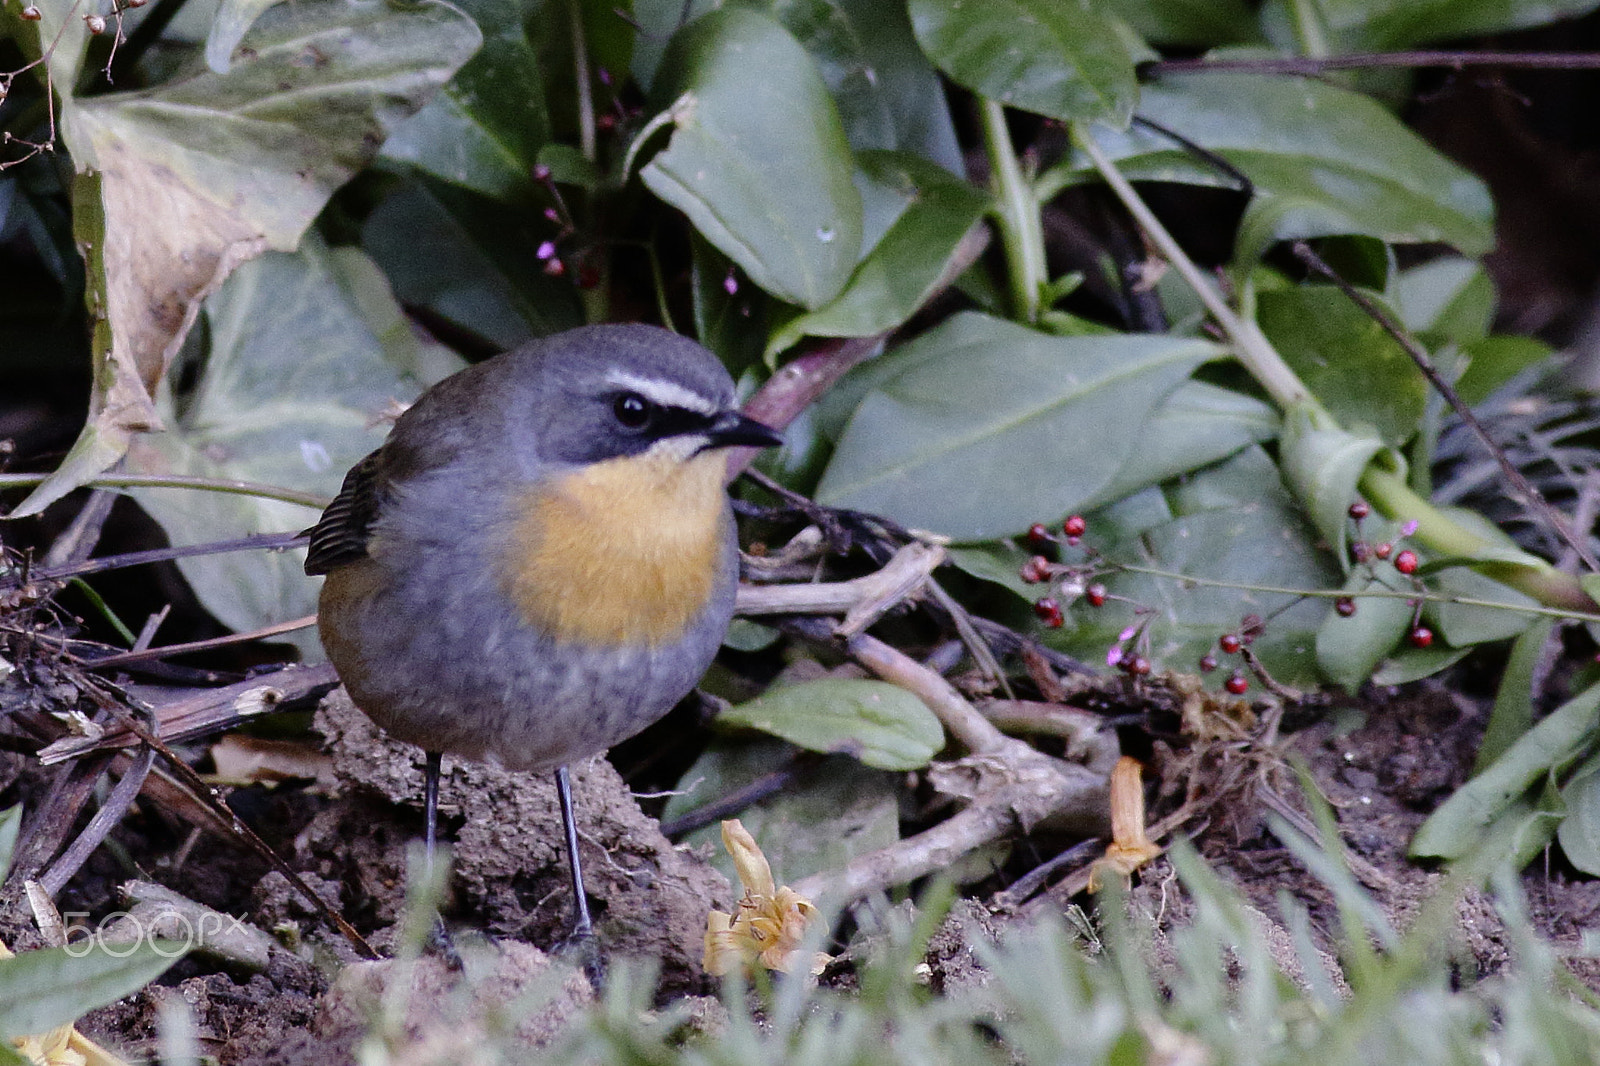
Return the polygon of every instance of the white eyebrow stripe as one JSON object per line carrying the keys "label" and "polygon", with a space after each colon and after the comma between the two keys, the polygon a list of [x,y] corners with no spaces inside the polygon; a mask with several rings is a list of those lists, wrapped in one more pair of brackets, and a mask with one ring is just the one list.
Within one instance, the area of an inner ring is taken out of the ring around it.
{"label": "white eyebrow stripe", "polygon": [[646,398],[660,405],[686,409],[710,416],[718,414],[721,408],[713,400],[673,382],[654,378],[644,378],[622,370],[614,369],[608,372],[606,379],[609,383],[638,392]]}

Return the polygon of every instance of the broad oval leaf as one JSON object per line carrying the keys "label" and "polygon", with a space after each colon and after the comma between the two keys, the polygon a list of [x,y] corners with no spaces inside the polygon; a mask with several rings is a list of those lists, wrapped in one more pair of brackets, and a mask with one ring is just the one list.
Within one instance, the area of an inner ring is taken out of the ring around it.
{"label": "broad oval leaf", "polygon": [[827,305],[791,320],[774,333],[766,348],[768,359],[807,336],[846,337],[867,336],[896,328],[922,307],[942,277],[951,258],[966,235],[979,223],[991,200],[987,195],[939,167],[903,153],[865,152],[859,162],[873,179],[900,187],[911,201],[854,271],[844,291]]}
{"label": "broad oval leaf", "polygon": [[1398,448],[1415,434],[1425,412],[1429,384],[1405,350],[1382,327],[1341,292],[1330,286],[1303,286],[1259,294],[1257,322],[1279,353],[1338,423],[1355,431],[1370,426],[1385,443]]}
{"label": "broad oval leaf", "polygon": [[942,724],[918,697],[897,686],[876,680],[828,678],[774,688],[753,700],[720,712],[717,723],[754,729],[777,736],[812,751],[851,754],[868,766],[889,770],[909,770],[924,767],[945,744]]}
{"label": "broad oval leaf", "polygon": [[1357,573],[1344,588],[1358,607],[1353,615],[1343,616],[1330,606],[1316,636],[1317,665],[1328,678],[1353,693],[1371,677],[1376,667],[1395,647],[1409,627],[1413,610],[1404,600],[1387,597],[1362,597],[1362,593],[1372,588],[1388,589],[1387,584]]}
{"label": "broad oval leaf", "polygon": [[135,945],[118,946],[115,954],[86,943],[27,952],[0,959],[0,1040],[41,1033],[73,1022],[87,1012],[109,1004],[135,992],[160,976],[188,950],[186,944],[144,940]]}
{"label": "broad oval leaf", "polygon": [[[1481,255],[1493,246],[1493,205],[1485,185],[1430,146],[1372,98],[1315,80],[1218,72],[1169,78],[1143,86],[1139,107],[1140,115],[1225,158],[1252,181],[1255,193],[1242,226],[1235,259],[1244,263],[1260,255],[1272,241],[1335,234],[1364,234],[1392,243],[1445,242],[1468,255]],[[1232,187],[1236,181],[1170,138],[1142,124],[1122,132],[1096,127],[1093,135],[1128,178]],[[1087,177],[1093,167],[1076,155],[1070,165]]]}
{"label": "broad oval leaf", "polygon": [[1057,0],[910,0],[912,27],[924,51],[951,79],[985,97],[1007,105],[1065,121],[1094,119],[1120,128],[1128,124],[1138,92],[1133,60],[1115,24],[1088,3]]}
{"label": "broad oval leaf", "polygon": [[781,25],[766,16],[740,8],[726,8],[701,17],[677,34],[665,60],[659,94],[669,101],[674,128],[670,143],[644,167],[641,177],[654,194],[683,211],[701,234],[738,264],[757,286],[784,300],[813,310],[839,295],[856,264],[862,244],[862,202],[853,182],[850,150],[835,106],[809,55]]}
{"label": "broad oval leaf", "polygon": [[934,530],[961,540],[989,539],[1022,530],[1042,516],[1064,514],[1095,495],[1115,478],[1155,410],[1196,366],[1219,355],[1219,349],[1205,341],[1157,335],[1056,337],[970,311],[953,317],[939,327],[864,368],[875,382],[854,411],[818,488],[817,499],[829,505],[881,513],[912,526]]}
{"label": "broad oval leaf", "polygon": [[1568,782],[1560,792],[1567,813],[1556,833],[1567,859],[1579,869],[1593,876],[1600,876],[1600,754],[1592,757]]}

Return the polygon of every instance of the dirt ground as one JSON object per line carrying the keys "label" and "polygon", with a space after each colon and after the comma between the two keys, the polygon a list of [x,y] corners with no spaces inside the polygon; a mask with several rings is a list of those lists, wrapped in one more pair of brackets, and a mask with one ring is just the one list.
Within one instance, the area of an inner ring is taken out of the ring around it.
{"label": "dirt ground", "polygon": [[[287,882],[255,855],[218,835],[196,835],[180,814],[146,797],[60,894],[60,910],[88,912],[90,922],[118,907],[116,886],[132,878],[155,881],[269,934],[273,947],[253,960],[194,953],[148,990],[85,1018],[80,1029],[133,1057],[151,1051],[163,1005],[176,997],[192,1010],[204,1053],[225,1064],[322,1064],[351,1061],[378,997],[395,974],[388,963],[365,964]],[[523,1023],[517,1034],[532,1044],[546,1039],[591,993],[577,971],[546,972],[570,922],[553,787],[548,781],[471,764],[448,763],[441,806],[456,865],[443,906],[479,998],[464,1001],[443,964],[429,961],[413,976],[425,1007],[400,1022],[399,1038],[445,1046],[482,1026],[497,1004],[558,978],[564,982],[550,1005]],[[1432,683],[1321,714],[1280,742],[1277,754],[1302,756],[1338,817],[1354,873],[1401,928],[1439,885],[1441,873],[1406,861],[1405,844],[1425,816],[1467,777],[1486,714],[1480,703]],[[378,949],[393,950],[402,934],[408,848],[421,836],[421,753],[387,740],[337,692],[318,709],[314,725],[332,759],[328,780],[239,789],[233,807]],[[608,762],[598,758],[574,773],[589,892],[606,953],[660,959],[660,1000],[714,992],[698,960],[708,908],[730,909],[735,893],[702,855],[667,841]],[[1244,893],[1293,970],[1276,898],[1285,889],[1306,906],[1325,945],[1336,922],[1331,896],[1272,833],[1264,813],[1278,806],[1260,797],[1216,809],[1189,827],[1202,853]],[[995,914],[985,903],[1017,870],[1050,857],[1071,842],[1042,836],[1020,843],[1002,876],[970,887],[929,953],[935,987],[953,992],[976,978],[972,938],[999,935],[1016,914]],[[1600,882],[1582,879],[1554,859],[1527,870],[1523,879],[1534,923],[1557,945],[1574,945],[1600,909]],[[1493,974],[1509,961],[1500,920],[1484,899],[1470,895],[1459,906],[1457,965],[1477,975]],[[1167,863],[1159,859],[1139,874],[1131,904],[1161,930],[1183,920],[1188,908]],[[26,754],[0,753],[0,806],[43,804],[58,768],[42,768]],[[43,943],[14,889],[0,911],[0,937],[21,951]],[[1152,821],[1172,804],[1152,782]],[[1591,967],[1578,975],[1600,986],[1600,972]],[[12,681],[0,694],[15,700],[20,691]]]}

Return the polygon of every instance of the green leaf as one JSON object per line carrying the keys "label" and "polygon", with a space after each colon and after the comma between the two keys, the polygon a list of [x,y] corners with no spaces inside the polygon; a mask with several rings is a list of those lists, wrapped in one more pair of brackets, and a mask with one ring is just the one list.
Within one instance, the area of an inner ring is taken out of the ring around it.
{"label": "green leaf", "polygon": [[1600,685],[1593,685],[1557,708],[1526,733],[1488,767],[1461,787],[1421,825],[1408,851],[1414,857],[1457,858],[1471,851],[1492,821],[1554,767],[1566,762],[1591,742],[1600,719]]}
{"label": "green leaf", "polygon": [[1445,595],[1506,604],[1505,609],[1452,603],[1439,603],[1429,609],[1437,622],[1440,633],[1450,645],[1464,646],[1510,639],[1525,632],[1536,617],[1517,608],[1537,607],[1536,600],[1465,567],[1456,567],[1433,574],[1430,582],[1437,591]]}
{"label": "green leaf", "polygon": [[1328,28],[1331,48],[1337,51],[1394,50],[1425,42],[1487,36],[1515,29],[1540,25],[1566,17],[1587,13],[1597,6],[1592,0],[1369,0],[1318,0],[1316,9]]}
{"label": "green leaf", "polygon": [[1392,651],[1410,625],[1413,610],[1405,601],[1386,597],[1361,597],[1361,593],[1373,588],[1387,588],[1383,583],[1358,574],[1353,576],[1344,588],[1355,600],[1358,610],[1349,617],[1342,616],[1330,606],[1316,637],[1317,665],[1328,678],[1353,693],[1371,677],[1378,663]]}
{"label": "green leaf", "polygon": [[1346,550],[1349,505],[1357,496],[1357,485],[1368,464],[1383,448],[1383,441],[1371,435],[1360,435],[1346,431],[1322,414],[1306,405],[1289,410],[1285,417],[1280,447],[1283,476],[1304,503],[1320,535],[1328,542],[1341,565],[1347,557]]}
{"label": "green leaf", "polygon": [[1223,460],[1251,445],[1268,441],[1277,435],[1281,424],[1275,407],[1256,398],[1196,380],[1183,381],[1152,414],[1133,450],[1110,484],[1079,506],[1083,509],[1094,508],[1127,497],[1140,490]]}
{"label": "green leaf", "polygon": [[[764,851],[779,884],[792,883],[818,872],[839,869],[855,858],[895,844],[899,839],[898,774],[868,768],[846,756],[835,756],[803,772],[783,790],[740,812],[738,818]],[[665,823],[746,787],[766,775],[789,766],[794,747],[776,740],[715,743],[686,771],[661,816]],[[686,835],[681,842],[692,847],[711,846],[713,863],[737,886],[737,873],[721,842],[719,825],[714,823]]]}
{"label": "green leaf", "polygon": [[910,202],[853,273],[842,294],[825,306],[792,319],[775,332],[767,345],[768,359],[808,336],[843,337],[867,336],[899,327],[925,304],[964,237],[979,223],[991,200],[987,195],[930,163],[899,153],[863,152],[858,161],[873,181],[895,185]]}
{"label": "green leaf", "polygon": [[1556,625],[1554,618],[1536,618],[1523,634],[1514,642],[1496,692],[1495,702],[1474,762],[1473,773],[1480,773],[1509,749],[1512,744],[1532,727],[1534,720],[1534,675],[1546,644]]}
{"label": "green leaf", "polygon": [[1546,362],[1554,352],[1550,346],[1537,338],[1505,335],[1494,335],[1464,345],[1463,350],[1469,359],[1468,367],[1456,383],[1456,390],[1469,405],[1481,404],[1496,391],[1519,375]]}
{"label": "green leaf", "polygon": [[73,1022],[86,1013],[134,993],[161,975],[188,950],[187,945],[164,941],[140,941],[136,946],[118,947],[116,955],[83,942],[65,947],[44,949],[0,959],[0,1040],[42,1033]]}
{"label": "green leaf", "polygon": [[1325,607],[1320,602],[1233,585],[1313,589],[1333,587],[1340,579],[1327,557],[1314,546],[1315,537],[1267,454],[1253,445],[1225,461],[1188,476],[1166,490],[1152,490],[1087,515],[1094,542],[1110,562],[1157,569],[1222,584],[1193,585],[1181,579],[1130,572],[1109,574],[1103,579],[1110,592],[1152,612],[1138,615],[1130,604],[1115,601],[1099,608],[1074,607],[1064,630],[1039,632],[1044,640],[1087,661],[1100,662],[1122,628],[1148,618],[1149,658],[1166,668],[1186,671],[1248,612],[1272,619],[1252,647],[1275,677],[1289,684],[1312,684],[1320,681],[1313,648]]}
{"label": "green leaf", "polygon": [[909,0],[913,31],[926,54],[953,80],[983,96],[1014,107],[1062,120],[1097,120],[1121,128],[1128,124],[1138,93],[1132,56],[1113,22],[1086,3],[1062,3],[1055,0]]}
{"label": "green leaf", "polygon": [[[347,469],[383,441],[386,429],[373,421],[395,400],[413,400],[423,386],[460,367],[460,359],[442,349],[421,347],[373,263],[355,248],[328,249],[312,237],[296,255],[272,254],[242,266],[206,307],[211,344],[192,394],[162,405],[170,432],[141,439],[130,453],[130,467],[137,472],[190,474],[262,482],[334,495]],[[299,553],[244,553],[180,560],[179,566],[209,612],[236,631],[315,613],[316,582],[305,578]],[[168,489],[145,489],[132,492],[177,545],[306,527],[316,514],[298,505],[229,494]],[[300,641],[307,651],[316,647],[309,634]]]}
{"label": "green leaf", "polygon": [[527,20],[532,15],[565,23],[570,15],[564,5],[539,5],[516,0],[459,0],[459,5],[475,22],[483,33],[483,46],[421,111],[400,125],[383,145],[383,158],[408,163],[421,171],[496,199],[509,199],[532,188],[531,171],[551,134],[539,56],[528,35]]}
{"label": "green leaf", "polygon": [[783,24],[811,55],[830,90],[852,148],[858,151],[874,149],[899,150],[920,156],[955,175],[965,171],[953,123],[938,74],[918,46],[904,5],[876,0],[774,0],[758,5]]}
{"label": "green leaf", "polygon": [[22,820],[22,808],[20,804],[0,811],[0,882],[3,882],[10,867]]}
{"label": "green leaf", "polygon": [[1393,301],[1406,328],[1413,332],[1437,334],[1457,343],[1484,339],[1487,335],[1493,319],[1495,299],[1493,283],[1481,263],[1465,258],[1446,256],[1401,272],[1395,280]]}
{"label": "green leaf", "polygon": [[1340,424],[1356,432],[1371,427],[1385,443],[1398,447],[1415,434],[1426,407],[1429,385],[1407,353],[1380,325],[1336,289],[1326,286],[1306,286],[1259,294],[1258,323],[1291,368]]}
{"label": "green leaf", "polygon": [[334,192],[370,160],[396,122],[416,111],[476,48],[481,38],[473,23],[451,5],[434,2],[404,7],[351,0],[307,0],[270,9],[251,27],[237,61],[221,76],[198,62],[155,89],[98,96],[61,106],[62,137],[81,172],[74,205],[80,239],[95,255],[88,287],[105,292],[93,301],[97,379],[88,424],[74,456],[81,461],[37,490],[17,513],[33,513],[118,457],[129,433],[155,428],[151,395],[178,349],[198,301],[237,265],[268,248],[291,250]]}
{"label": "green leaf", "polygon": [[1580,870],[1592,876],[1600,875],[1600,754],[1595,754],[1578,770],[1560,791],[1566,812],[1557,831],[1557,837],[1568,860]]}
{"label": "green leaf", "polygon": [[[408,307],[424,309],[497,350],[511,349],[536,336],[543,336],[584,324],[570,281],[549,277],[532,253],[521,226],[507,226],[507,216],[511,209],[460,189],[415,179],[405,179],[369,214],[362,228],[362,245],[386,274],[398,300]],[[427,255],[417,255],[418,247],[429,249]]]}
{"label": "green leaf", "polygon": [[[1143,86],[1139,114],[1222,156],[1248,176],[1256,189],[1237,240],[1236,261],[1248,264],[1273,241],[1336,234],[1365,234],[1392,243],[1445,242],[1468,255],[1482,255],[1493,245],[1492,202],[1483,184],[1427,144],[1372,98],[1315,80],[1219,72],[1170,78]],[[1121,132],[1096,127],[1095,138],[1128,178],[1232,187],[1235,181],[1164,136],[1140,125]],[[1093,168],[1079,155],[1069,163],[1086,179]]]}
{"label": "green leaf", "polygon": [[1065,514],[1110,484],[1141,437],[1148,417],[1196,366],[1216,356],[1217,348],[1203,341],[1154,335],[1056,337],[977,313],[963,313],[865,368],[876,382],[854,411],[816,493],[820,503],[885,514],[906,525],[935,530],[963,541],[988,539],[1024,529],[1040,515]]}
{"label": "green leaf", "polygon": [[218,74],[226,74],[230,68],[233,53],[250,27],[262,13],[283,0],[222,0],[217,6],[205,44],[205,61],[210,70]]}
{"label": "green leaf", "polygon": [[781,299],[814,310],[841,292],[862,250],[862,203],[852,180],[851,155],[838,114],[810,57],[781,25],[757,13],[730,7],[701,17],[677,34],[665,60],[658,95],[670,100],[674,131],[669,145],[646,165],[641,176],[652,192],[687,215],[698,231],[738,264],[758,286]]}
{"label": "green leaf", "polygon": [[826,678],[772,689],[753,700],[722,711],[716,718],[718,724],[761,730],[816,752],[851,754],[868,766],[891,770],[909,770],[924,767],[945,744],[941,723],[918,697],[897,686],[874,680]]}
{"label": "green leaf", "polygon": [[1256,14],[1244,0],[1101,0],[1104,11],[1126,21],[1142,36],[1154,44],[1202,48],[1263,41]]}

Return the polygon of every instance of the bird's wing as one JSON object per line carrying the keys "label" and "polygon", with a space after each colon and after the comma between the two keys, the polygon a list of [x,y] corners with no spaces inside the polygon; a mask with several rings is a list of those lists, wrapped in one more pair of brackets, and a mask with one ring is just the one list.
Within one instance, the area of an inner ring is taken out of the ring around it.
{"label": "bird's wing", "polygon": [[309,576],[321,575],[339,567],[368,557],[367,546],[370,527],[378,512],[383,483],[381,449],[366,456],[348,471],[338,494],[322,515],[317,524],[307,531],[310,537],[309,550],[304,569]]}

